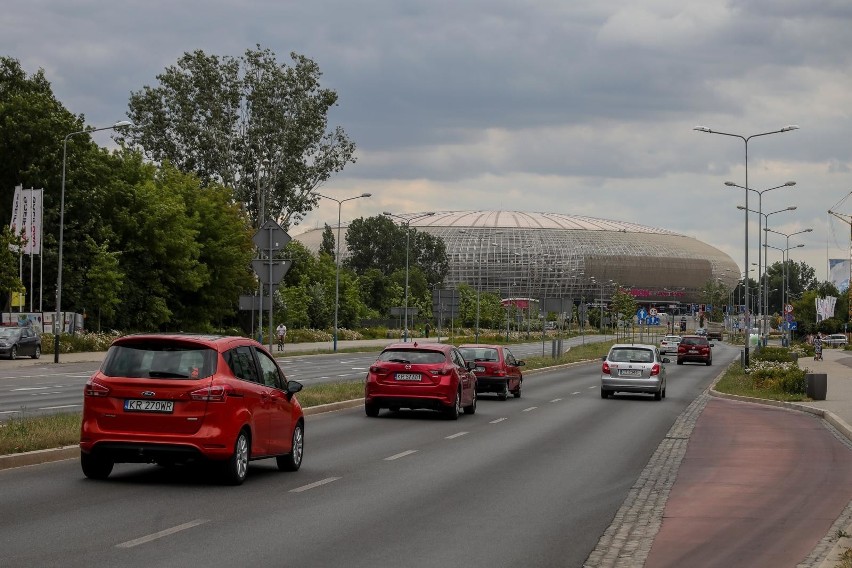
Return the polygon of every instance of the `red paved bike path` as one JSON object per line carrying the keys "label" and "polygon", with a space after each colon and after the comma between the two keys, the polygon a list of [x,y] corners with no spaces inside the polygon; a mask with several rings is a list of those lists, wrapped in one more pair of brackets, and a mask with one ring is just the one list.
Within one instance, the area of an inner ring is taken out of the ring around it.
{"label": "red paved bike path", "polygon": [[794,567],[811,553],[852,499],[852,452],[813,416],[779,408],[723,399],[711,398],[697,421],[666,505],[662,525],[655,539],[644,568],[678,567],[773,568]]}

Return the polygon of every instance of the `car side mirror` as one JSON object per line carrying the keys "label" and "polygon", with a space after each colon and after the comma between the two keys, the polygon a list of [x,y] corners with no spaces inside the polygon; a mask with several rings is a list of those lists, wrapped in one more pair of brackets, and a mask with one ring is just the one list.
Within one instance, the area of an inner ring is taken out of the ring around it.
{"label": "car side mirror", "polygon": [[606,361],[607,360],[607,356],[606,355],[601,358],[602,361]]}
{"label": "car side mirror", "polygon": [[516,362],[516,366],[523,366],[525,365],[525,361],[521,360]]}
{"label": "car side mirror", "polygon": [[669,363],[672,361],[668,358],[662,358],[662,362],[665,363]]}
{"label": "car side mirror", "polygon": [[290,400],[295,394],[299,392],[303,389],[303,384],[297,381],[293,380],[288,382],[287,389],[287,396]]}
{"label": "car side mirror", "polygon": [[467,370],[471,371],[475,369],[476,365],[476,363],[474,362],[466,362],[466,366]]}
{"label": "car side mirror", "polygon": [[709,347],[711,347],[711,348],[715,346],[713,343],[709,343]]}

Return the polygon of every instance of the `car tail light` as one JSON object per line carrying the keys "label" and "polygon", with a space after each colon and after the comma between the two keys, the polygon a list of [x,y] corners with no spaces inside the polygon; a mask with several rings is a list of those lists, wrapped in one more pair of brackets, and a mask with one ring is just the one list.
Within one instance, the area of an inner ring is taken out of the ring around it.
{"label": "car tail light", "polygon": [[388,371],[384,367],[376,365],[374,365],[369,368],[369,372],[373,374],[387,374]]}
{"label": "car tail light", "polygon": [[99,397],[105,397],[109,395],[110,389],[106,386],[100,383],[95,380],[91,379],[86,384],[84,390],[84,396]]}
{"label": "car tail light", "polygon": [[606,374],[610,374],[611,372],[609,364],[605,361],[602,366],[602,373]]}
{"label": "car tail light", "polygon": [[215,385],[196,390],[190,393],[190,398],[196,401],[223,402],[234,390],[229,386]]}
{"label": "car tail light", "polygon": [[660,365],[656,363],[652,366],[650,373],[650,376],[655,376],[659,375],[660,371]]}
{"label": "car tail light", "polygon": [[431,374],[434,376],[438,376],[451,375],[452,373],[452,368],[448,367],[444,367],[446,368],[434,369],[430,370]]}
{"label": "car tail light", "polygon": [[503,377],[507,375],[506,371],[503,369],[499,369],[494,372],[494,376],[499,377]]}

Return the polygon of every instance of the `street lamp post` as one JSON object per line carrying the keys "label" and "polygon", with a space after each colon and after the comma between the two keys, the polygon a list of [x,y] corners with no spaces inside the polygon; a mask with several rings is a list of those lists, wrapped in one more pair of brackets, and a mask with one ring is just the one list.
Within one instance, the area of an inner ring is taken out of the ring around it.
{"label": "street lamp post", "polygon": [[[788,234],[770,229],[768,227],[764,229],[764,233],[774,233],[785,237],[786,241],[786,249],[783,249],[789,260],[788,251],[794,248],[799,248],[805,246],[802,244],[792,247],[789,246],[789,241],[790,237],[795,235],[812,232],[813,228],[809,228]],[[784,260],[784,277],[786,292],[782,294],[782,315],[788,302],[789,290],[789,281],[788,283],[789,271],[787,265],[788,264],[787,260]],[[787,335],[787,330],[785,330],[785,338]]]}
{"label": "street lamp post", "polygon": [[[715,131],[706,126],[697,126],[692,129],[701,132],[739,138],[744,141],[745,151],[745,188],[748,189],[748,143],[753,138],[791,131],[800,128],[796,125],[788,125],[778,130],[755,134],[749,136],[745,136],[737,134]],[[745,257],[744,264],[745,270],[748,270],[749,263],[748,258],[748,190],[745,191],[745,234],[744,253]],[[748,279],[744,280],[744,291],[746,310],[746,321],[750,323],[750,318],[748,312]],[[747,367],[749,363],[749,345],[747,340],[744,350],[744,365]]]}
{"label": "street lamp post", "polygon": [[340,262],[341,216],[342,204],[347,201],[363,198],[371,197],[372,193],[363,193],[360,195],[344,199],[338,199],[314,192],[318,196],[338,203],[338,217],[335,260],[336,266],[335,291],[335,304],[334,323],[333,346],[333,351],[336,352],[338,347],[338,339],[339,329],[338,324],[339,302],[339,282]]}
{"label": "street lamp post", "polygon": [[[763,193],[776,189],[786,187],[791,187],[796,185],[796,181],[789,181],[783,184],[763,190],[757,190],[739,185],[730,181],[726,181],[725,185],[729,187],[735,187],[746,190],[746,192],[751,191],[758,194],[759,203],[758,212],[758,227],[759,231],[758,236],[758,303],[757,301],[759,321],[758,333],[765,333],[765,320],[766,314],[763,308],[764,304],[762,300],[764,286],[761,286],[760,280],[763,275],[760,251],[762,247],[760,220],[763,215],[762,210],[762,197]],[[749,209],[746,214],[750,211]]]}
{"label": "street lamp post", "polygon": [[114,129],[123,127],[132,126],[132,122],[124,120],[125,121],[119,121],[110,126],[83,130],[70,133],[65,136],[63,142],[63,153],[61,187],[59,228],[58,259],[57,287],[56,294],[56,318],[54,322],[54,362],[59,363],[60,337],[64,323],[62,320],[61,311],[62,280],[63,264],[64,224],[64,202],[67,155],[67,145],[69,138],[76,135]]}
{"label": "street lamp post", "polygon": [[406,259],[405,280],[404,319],[404,325],[403,334],[404,342],[407,342],[409,333],[408,326],[408,308],[409,286],[409,247],[410,225],[411,221],[429,216],[433,216],[435,212],[428,212],[411,216],[404,216],[398,215],[388,212],[383,212],[383,215],[399,219],[406,228]]}

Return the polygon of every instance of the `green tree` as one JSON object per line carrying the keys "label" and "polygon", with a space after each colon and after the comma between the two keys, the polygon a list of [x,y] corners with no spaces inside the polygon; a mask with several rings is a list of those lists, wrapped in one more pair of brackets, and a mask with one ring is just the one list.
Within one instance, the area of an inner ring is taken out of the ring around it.
{"label": "green tree", "polygon": [[9,248],[12,246],[18,247],[24,245],[21,237],[12,233],[11,229],[6,225],[0,225],[0,301],[4,311],[9,311],[11,292],[20,292],[24,291],[24,286],[20,279],[18,269],[18,254]]}
{"label": "green tree", "polygon": [[100,331],[102,318],[106,318],[110,322],[114,322],[116,311],[122,300],[122,293],[126,276],[120,266],[120,252],[110,250],[107,242],[97,243],[91,237],[86,236],[86,245],[91,251],[92,261],[85,276],[85,292],[82,298],[86,306],[96,314],[98,331]]}
{"label": "green tree", "polygon": [[[702,318],[707,317],[709,321],[720,322],[724,320],[723,305],[727,304],[728,298],[728,290],[722,283],[717,280],[708,280],[704,285],[700,293],[701,302],[712,307],[711,311],[705,313]],[[699,325],[704,326],[703,318]]]}
{"label": "green tree", "polygon": [[382,274],[389,275],[396,270],[405,266],[405,231],[386,216],[379,216],[355,219],[350,222],[347,232],[346,242],[350,255],[344,263],[357,273],[362,274],[369,269],[378,269]]}
{"label": "green tree", "polygon": [[252,219],[258,219],[260,203],[258,187],[268,193],[265,208],[267,216],[295,224],[316,205],[318,198],[312,191],[354,160],[355,145],[340,126],[329,130],[328,113],[338,102],[337,92],[320,86],[321,73],[317,64],[305,56],[291,52],[292,65],[280,64],[273,52],[258,46],[238,57],[209,55],[200,50],[186,53],[157,77],[158,85],[144,87],[131,95],[128,114],[135,125],[124,137],[129,147],[143,150],[148,158],[158,163],[170,161],[180,170],[197,174],[204,185],[217,182],[234,189],[236,199],[244,204]]}
{"label": "green tree", "polygon": [[336,243],[335,237],[329,225],[325,223],[322,235],[322,240],[319,251],[323,253],[329,254],[332,258],[336,258],[335,242]]}
{"label": "green tree", "polygon": [[622,321],[631,321],[638,309],[638,304],[635,297],[628,292],[628,290],[619,287],[613,294],[610,301],[610,309],[614,314],[616,318]]}

